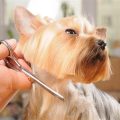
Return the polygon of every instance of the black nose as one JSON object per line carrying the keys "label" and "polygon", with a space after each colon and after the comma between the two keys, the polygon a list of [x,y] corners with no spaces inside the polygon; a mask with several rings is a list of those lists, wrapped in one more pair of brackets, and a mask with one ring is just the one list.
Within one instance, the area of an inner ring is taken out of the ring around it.
{"label": "black nose", "polygon": [[106,43],[102,40],[97,40],[97,44],[99,45],[102,50],[104,50],[106,45]]}

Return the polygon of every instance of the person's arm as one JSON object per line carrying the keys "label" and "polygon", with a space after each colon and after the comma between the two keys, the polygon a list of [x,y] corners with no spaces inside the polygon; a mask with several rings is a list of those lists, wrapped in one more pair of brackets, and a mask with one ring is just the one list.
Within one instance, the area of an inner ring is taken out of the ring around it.
{"label": "person's arm", "polygon": [[[26,75],[20,72],[16,71],[13,70],[6,67],[3,60],[6,56],[8,56],[9,53],[8,50],[5,45],[1,44],[0,47],[0,109],[1,111],[4,107],[15,94],[18,90],[25,90],[30,88],[31,87],[31,83]],[[22,56],[19,56],[19,55],[16,51],[16,54],[18,54],[19,60],[19,61],[23,66],[29,70],[31,70],[30,68],[22,58]],[[16,46],[16,41],[12,39],[13,40],[8,40],[7,42],[11,45],[14,50]]]}

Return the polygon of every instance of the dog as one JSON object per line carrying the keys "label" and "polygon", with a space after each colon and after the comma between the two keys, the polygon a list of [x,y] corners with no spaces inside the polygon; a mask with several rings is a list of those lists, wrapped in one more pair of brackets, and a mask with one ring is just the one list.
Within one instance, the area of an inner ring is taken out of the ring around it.
{"label": "dog", "polygon": [[32,89],[30,95],[30,99],[26,109],[24,120],[29,120],[120,120],[120,111],[119,104],[111,97],[105,93],[97,89],[92,83],[102,80],[109,79],[111,73],[110,62],[108,52],[106,45],[106,28],[97,28],[90,24],[86,18],[82,17],[73,16],[60,19],[61,20],[54,21],[46,17],[42,19],[38,16],[35,16],[23,7],[17,7],[15,11],[15,24],[18,31],[20,35],[20,39],[18,44],[18,48],[24,56],[25,60],[30,63],[34,74],[54,89],[64,96],[65,99],[64,102],[53,96],[35,83],[33,83]]}

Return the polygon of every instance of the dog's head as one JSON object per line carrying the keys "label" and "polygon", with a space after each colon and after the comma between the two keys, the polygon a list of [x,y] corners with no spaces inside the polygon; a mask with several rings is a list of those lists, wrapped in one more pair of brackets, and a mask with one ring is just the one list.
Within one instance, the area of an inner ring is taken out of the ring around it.
{"label": "dog's head", "polygon": [[67,78],[71,78],[76,81],[85,82],[83,83],[88,83],[109,78],[110,72],[110,66],[108,54],[106,46],[106,29],[104,28],[96,28],[89,23],[85,18],[81,17],[67,17],[57,21],[53,21],[47,18],[43,19],[41,19],[38,17],[33,15],[25,9],[21,7],[18,7],[15,12],[15,20],[16,26],[20,34],[20,37],[19,48],[22,49],[25,59],[35,66],[37,70],[42,69],[46,71],[56,77],[62,79]]}

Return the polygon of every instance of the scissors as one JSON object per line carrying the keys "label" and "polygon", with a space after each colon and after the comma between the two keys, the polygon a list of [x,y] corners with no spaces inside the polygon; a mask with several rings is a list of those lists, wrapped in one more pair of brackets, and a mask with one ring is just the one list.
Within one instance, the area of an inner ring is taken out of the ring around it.
{"label": "scissors", "polygon": [[6,57],[4,61],[5,61],[6,66],[12,69],[22,72],[26,75],[31,78],[42,87],[50,93],[58,98],[63,101],[64,101],[64,97],[60,94],[52,89],[43,82],[40,80],[32,73],[23,67],[18,61],[17,56],[10,45],[6,41],[2,40],[1,42],[0,40],[0,44],[4,44],[8,49],[9,51],[9,56]]}

